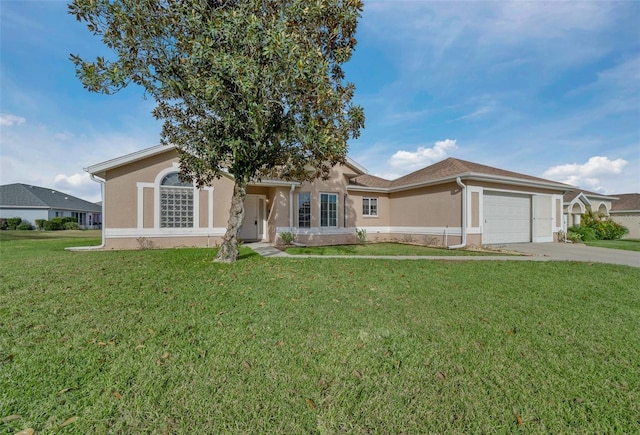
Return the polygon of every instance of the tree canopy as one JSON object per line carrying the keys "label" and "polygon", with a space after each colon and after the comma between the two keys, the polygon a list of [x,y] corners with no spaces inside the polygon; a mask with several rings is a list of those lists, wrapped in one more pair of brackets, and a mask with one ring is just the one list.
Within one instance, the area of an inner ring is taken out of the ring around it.
{"label": "tree canopy", "polygon": [[357,137],[364,124],[363,109],[351,103],[355,85],[347,82],[341,65],[349,60],[356,44],[355,34],[362,7],[360,0],[75,0],[69,6],[69,12],[115,52],[114,59],[97,58],[89,62],[77,55],[71,55],[78,76],[89,91],[111,94],[133,83],[141,86],[157,103],[152,115],[163,121],[161,143],[175,145],[179,151],[182,178],[194,180],[201,187],[227,171],[235,178],[235,186],[227,229],[218,260],[233,261],[237,258],[237,234],[244,216],[243,200],[248,182],[266,177],[300,181],[327,175],[332,166],[345,161],[348,139]]}

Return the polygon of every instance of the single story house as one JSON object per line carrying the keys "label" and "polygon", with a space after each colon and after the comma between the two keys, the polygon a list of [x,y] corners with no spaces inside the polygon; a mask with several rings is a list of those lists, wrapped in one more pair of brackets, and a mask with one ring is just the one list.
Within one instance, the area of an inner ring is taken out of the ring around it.
{"label": "single story house", "polygon": [[[387,180],[370,175],[360,164],[348,158],[345,164],[333,167],[327,180],[319,179],[305,183],[276,180],[255,181],[248,186],[245,202],[245,219],[239,233],[243,241],[265,241],[276,244],[284,231],[293,233],[297,242],[310,245],[351,243],[356,241],[356,229],[366,229],[368,241],[399,240],[451,247],[519,242],[551,242],[562,228],[563,195],[576,187],[561,183],[452,158],[450,158],[395,180]],[[227,174],[200,189],[179,179],[179,160],[176,148],[160,145],[87,167],[86,171],[103,185],[103,244],[106,249],[132,249],[142,247],[214,246],[220,243],[227,225],[233,186],[232,176]]]}
{"label": "single story house", "polygon": [[580,225],[581,219],[581,215],[588,210],[590,210],[599,215],[609,217],[612,207],[612,203],[618,198],[615,196],[611,196],[579,189],[574,190],[566,193],[563,198],[564,206],[564,219],[563,230],[566,231],[570,226]]}
{"label": "single story house", "polygon": [[629,194],[617,194],[612,196],[619,198],[612,202],[612,206],[610,210],[610,218],[614,221],[624,226],[629,229],[629,233],[624,237],[627,238],[640,239],[640,193],[633,193]]}
{"label": "single story house", "polygon": [[50,220],[55,217],[74,217],[81,228],[87,229],[101,227],[102,206],[53,189],[19,183],[0,185],[0,218],[10,218],[19,217],[34,224],[36,219]]}

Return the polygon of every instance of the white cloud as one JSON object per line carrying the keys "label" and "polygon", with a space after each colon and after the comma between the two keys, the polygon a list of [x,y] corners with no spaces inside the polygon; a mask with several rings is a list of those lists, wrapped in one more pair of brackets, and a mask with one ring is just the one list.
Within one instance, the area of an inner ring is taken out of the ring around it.
{"label": "white cloud", "polygon": [[64,141],[65,140],[69,140],[74,138],[74,134],[70,132],[66,131],[62,132],[59,132],[54,134],[54,138],[58,140]]}
{"label": "white cloud", "polygon": [[405,171],[410,171],[422,168],[447,157],[449,153],[457,149],[456,140],[446,139],[447,140],[437,141],[432,148],[419,147],[415,152],[401,150],[396,152],[387,162],[393,167]]}
{"label": "white cloud", "polygon": [[90,180],[89,175],[83,172],[83,168],[112,158],[158,144],[158,130],[152,128],[130,130],[126,132],[118,131],[111,131],[107,133],[96,133],[94,127],[77,133],[70,133],[65,125],[53,127],[30,122],[30,128],[8,129],[2,128],[2,157],[0,161],[0,184],[23,183],[52,188],[92,202],[100,201],[101,191],[99,183]]}
{"label": "white cloud", "polygon": [[5,126],[11,126],[24,124],[27,120],[23,117],[11,114],[6,113],[2,113],[1,115],[0,113],[0,125]]}
{"label": "white cloud", "polygon": [[54,184],[56,188],[61,186],[66,187],[73,187],[75,188],[85,184],[93,183],[88,173],[75,173],[74,175],[68,176],[64,174],[60,174],[56,175],[54,179]]}
{"label": "white cloud", "polygon": [[93,181],[88,173],[84,172],[85,173],[75,173],[71,175],[59,174],[54,177],[53,183],[53,187],[58,190],[67,193],[73,194],[73,195],[92,202],[96,202],[101,200],[97,182]]}
{"label": "white cloud", "polygon": [[610,178],[622,175],[623,169],[628,163],[626,160],[622,159],[611,160],[607,157],[599,156],[593,156],[585,163],[576,163],[553,166],[543,173],[543,177],[552,179],[580,187],[586,190],[590,190],[605,193],[609,193],[602,183],[602,177],[607,177],[607,183],[611,183]]}
{"label": "white cloud", "polygon": [[495,111],[496,106],[495,102],[491,104],[485,105],[479,107],[470,114],[464,115],[458,118],[460,120],[475,120],[479,118],[482,118],[494,111]]}

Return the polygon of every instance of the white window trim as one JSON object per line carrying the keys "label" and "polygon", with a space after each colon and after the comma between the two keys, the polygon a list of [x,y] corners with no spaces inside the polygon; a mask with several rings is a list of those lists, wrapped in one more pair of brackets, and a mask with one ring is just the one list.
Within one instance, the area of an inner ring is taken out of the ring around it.
{"label": "white window trim", "polygon": [[[340,220],[339,221],[340,213],[339,214],[340,194],[333,192],[319,192],[318,211],[318,226],[321,228],[339,228],[339,224]],[[331,195],[336,197],[336,225],[330,225],[322,226],[322,195]]]}
{"label": "white window trim", "polygon": [[[378,201],[378,197],[363,197],[362,200],[363,200],[362,215],[363,217],[368,218],[377,218],[378,216],[378,206],[379,208]],[[376,210],[375,214],[371,214],[371,201],[375,199],[376,206]],[[369,202],[368,208],[368,212],[366,215],[364,212],[364,200],[368,200]]]}
{"label": "white window trim", "polygon": [[[165,176],[171,173],[180,171],[179,162],[172,162],[172,166],[161,171],[157,174],[154,183],[154,229],[163,230],[164,232],[167,228],[160,228],[160,190],[162,181]],[[199,228],[199,195],[194,182],[193,187],[193,223],[192,227],[186,227],[189,228]]]}
{"label": "white window trim", "polygon": [[[301,228],[311,228],[311,223],[312,219],[311,212],[312,208],[311,205],[312,195],[310,191],[301,191],[297,193],[296,201],[297,209],[296,208],[297,214],[296,227]],[[305,194],[309,196],[309,214],[310,212],[309,221],[309,226],[307,227],[301,227],[300,224],[300,195],[303,195],[301,194]]]}

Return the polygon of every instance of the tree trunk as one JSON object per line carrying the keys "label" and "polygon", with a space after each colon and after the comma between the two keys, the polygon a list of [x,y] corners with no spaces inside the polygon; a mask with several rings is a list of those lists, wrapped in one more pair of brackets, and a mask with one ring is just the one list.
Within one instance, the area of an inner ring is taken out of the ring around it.
{"label": "tree trunk", "polygon": [[243,222],[245,213],[244,202],[246,195],[246,191],[247,181],[236,177],[235,181],[228,224],[223,240],[215,261],[220,262],[231,263],[237,260],[239,255],[238,246],[238,233]]}

